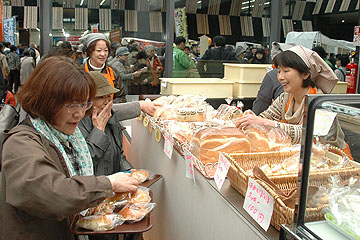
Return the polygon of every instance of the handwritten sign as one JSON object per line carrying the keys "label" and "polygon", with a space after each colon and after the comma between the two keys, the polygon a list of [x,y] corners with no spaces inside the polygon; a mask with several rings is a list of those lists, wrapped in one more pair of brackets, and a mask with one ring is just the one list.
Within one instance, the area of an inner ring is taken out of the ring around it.
{"label": "handwritten sign", "polygon": [[186,178],[194,179],[193,180],[195,184],[195,179],[194,168],[193,164],[192,155],[186,150],[184,150],[185,164],[185,174]]}
{"label": "handwritten sign", "polygon": [[321,109],[317,109],[315,113],[314,126],[314,133],[312,133],[316,136],[325,136],[328,134],[331,127],[337,114],[333,112],[328,111]]}
{"label": "handwritten sign", "polygon": [[171,159],[173,151],[174,139],[167,134],[165,132],[164,137],[165,141],[164,142],[164,151],[166,155],[167,155],[169,159]]}
{"label": "handwritten sign", "polygon": [[253,179],[249,177],[247,190],[243,207],[256,222],[266,231],[268,230],[273,211],[274,200],[272,196],[261,186]]}
{"label": "handwritten sign", "polygon": [[160,142],[161,138],[161,132],[159,128],[156,128],[154,134],[155,140],[158,144]]}
{"label": "handwritten sign", "polygon": [[360,26],[355,26],[354,28],[354,32],[353,45],[356,46],[360,46]]}
{"label": "handwritten sign", "polygon": [[221,188],[224,182],[231,164],[230,163],[224,155],[220,152],[219,157],[218,165],[215,173],[214,178],[216,184],[219,190],[221,190]]}

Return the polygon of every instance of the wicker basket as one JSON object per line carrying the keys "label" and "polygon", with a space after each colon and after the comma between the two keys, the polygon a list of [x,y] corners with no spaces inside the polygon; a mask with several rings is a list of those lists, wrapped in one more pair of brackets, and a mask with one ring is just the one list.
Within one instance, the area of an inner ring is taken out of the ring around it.
{"label": "wicker basket", "polygon": [[[274,203],[273,212],[270,224],[278,230],[280,230],[282,224],[292,224],[293,222],[294,214],[295,210],[285,205],[278,195],[274,191],[273,189],[264,182],[260,180],[256,179],[255,181],[261,185],[274,199]],[[316,208],[307,208],[305,215],[305,221],[307,222],[318,221],[324,219],[324,214],[320,211],[327,205],[323,205]],[[283,187],[288,183],[292,184],[292,182],[283,177],[282,182]],[[285,193],[288,193],[288,191],[284,190]]]}

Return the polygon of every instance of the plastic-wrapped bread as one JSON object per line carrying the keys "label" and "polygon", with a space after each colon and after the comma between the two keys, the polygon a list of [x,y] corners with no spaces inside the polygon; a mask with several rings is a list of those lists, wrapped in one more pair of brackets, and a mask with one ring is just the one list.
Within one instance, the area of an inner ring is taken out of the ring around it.
{"label": "plastic-wrapped bread", "polygon": [[147,180],[153,179],[155,175],[155,174],[148,170],[140,169],[131,169],[131,176],[135,178],[139,183],[139,184],[145,182]]}
{"label": "plastic-wrapped bread", "polygon": [[140,186],[135,193],[132,193],[129,202],[134,203],[149,203],[151,200],[150,193],[149,195],[150,190],[148,188]]}
{"label": "plastic-wrapped bread", "polygon": [[142,220],[156,205],[156,203],[146,203],[144,204],[129,204],[119,211],[119,214],[122,218],[122,220],[132,222],[137,222]]}
{"label": "plastic-wrapped bread", "polygon": [[95,231],[107,231],[112,229],[124,223],[124,220],[122,220],[121,216],[117,214],[106,214],[104,215],[95,215],[84,217],[80,217],[76,224],[79,227],[90,230]]}

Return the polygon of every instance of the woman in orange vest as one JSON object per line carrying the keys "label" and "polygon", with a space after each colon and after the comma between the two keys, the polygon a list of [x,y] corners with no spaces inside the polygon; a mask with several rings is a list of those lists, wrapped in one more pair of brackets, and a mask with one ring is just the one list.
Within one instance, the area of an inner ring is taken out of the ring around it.
{"label": "woman in orange vest", "polygon": [[92,33],[84,36],[80,38],[80,42],[86,46],[86,51],[88,58],[84,64],[85,70],[86,72],[93,71],[97,71],[102,73],[107,78],[110,83],[112,87],[117,87],[120,91],[111,97],[114,99],[114,103],[119,103],[126,102],[125,94],[125,90],[122,83],[120,79],[115,77],[113,70],[110,66],[107,66],[106,62],[109,54],[110,44],[108,38],[104,34],[100,33]]}
{"label": "woman in orange vest", "polygon": [[[244,116],[239,119],[236,126],[245,127],[250,124],[255,124],[273,127],[277,127],[282,129],[290,135],[293,144],[298,144],[301,140],[302,128],[306,94],[317,94],[330,93],[338,80],[331,68],[321,58],[318,54],[313,51],[301,46],[295,46],[286,51],[280,53],[274,58],[273,62],[278,71],[278,79],[284,88],[284,92],[263,112],[257,116],[250,110],[245,111]],[[340,127],[332,127],[327,137],[322,137],[322,141],[338,147],[344,150],[348,147],[344,140],[344,134]]]}

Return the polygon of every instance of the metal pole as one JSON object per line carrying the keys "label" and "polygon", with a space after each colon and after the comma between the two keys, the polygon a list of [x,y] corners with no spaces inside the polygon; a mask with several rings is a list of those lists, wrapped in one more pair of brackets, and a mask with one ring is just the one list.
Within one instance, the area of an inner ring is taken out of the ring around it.
{"label": "metal pole", "polygon": [[165,56],[165,66],[164,77],[169,78],[171,78],[173,74],[172,72],[173,62],[173,52],[174,32],[174,19],[175,1],[173,0],[167,0],[166,3],[166,38],[165,43],[166,41]]}
{"label": "metal pole", "polygon": [[40,51],[42,55],[48,52],[52,47],[52,36],[48,35],[51,33],[52,21],[52,1],[44,0],[40,0],[39,14],[40,18]]}
{"label": "metal pole", "polygon": [[[360,66],[360,47],[358,46],[356,47],[356,51],[358,58],[358,63],[357,61],[358,67],[357,73],[356,84],[355,89],[357,89],[357,92],[355,93],[360,93],[359,86],[359,82]],[[358,13],[358,25],[356,26],[360,26],[360,10]]]}
{"label": "metal pole", "polygon": [[269,42],[270,50],[271,51],[272,42],[276,41],[279,42],[280,42],[281,38],[281,29],[282,11],[282,0],[272,0],[271,3],[270,22],[270,44]]}

